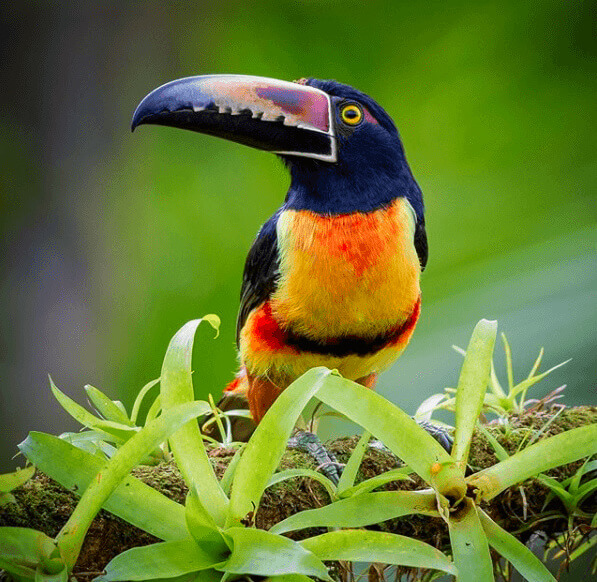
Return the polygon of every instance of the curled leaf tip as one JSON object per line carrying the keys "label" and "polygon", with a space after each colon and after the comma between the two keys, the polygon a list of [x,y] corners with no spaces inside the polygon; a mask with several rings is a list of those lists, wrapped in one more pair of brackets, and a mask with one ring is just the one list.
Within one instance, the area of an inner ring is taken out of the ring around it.
{"label": "curled leaf tip", "polygon": [[217,339],[219,335],[220,331],[221,320],[220,319],[216,314],[207,314],[201,319],[209,323],[216,332],[214,339]]}

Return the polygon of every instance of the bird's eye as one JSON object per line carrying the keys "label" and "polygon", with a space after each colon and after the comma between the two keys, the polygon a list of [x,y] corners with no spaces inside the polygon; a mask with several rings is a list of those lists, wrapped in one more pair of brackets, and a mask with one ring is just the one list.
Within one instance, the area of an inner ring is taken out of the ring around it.
{"label": "bird's eye", "polygon": [[363,114],[362,109],[357,105],[352,103],[343,106],[341,110],[341,117],[342,121],[348,125],[354,126],[359,124],[363,118]]}

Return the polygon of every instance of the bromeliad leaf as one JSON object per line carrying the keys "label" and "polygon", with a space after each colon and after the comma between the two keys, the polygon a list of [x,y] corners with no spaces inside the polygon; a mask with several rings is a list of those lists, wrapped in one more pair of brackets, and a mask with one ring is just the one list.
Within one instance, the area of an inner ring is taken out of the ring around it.
{"label": "bromeliad leaf", "polygon": [[35,466],[31,466],[25,469],[20,469],[15,472],[6,474],[0,475],[0,507],[6,504],[15,502],[15,497],[9,492],[23,484],[35,473]]}
{"label": "bromeliad leaf", "polygon": [[312,579],[304,575],[298,574],[285,574],[287,575],[273,576],[268,578],[267,581],[270,582],[312,582]]}
{"label": "bromeliad leaf", "polygon": [[[208,458],[198,424],[194,422],[185,426],[170,438],[170,446],[178,467],[189,486],[195,486],[208,509],[218,524],[223,525],[228,499],[215,475],[214,470]],[[202,320],[198,319],[187,323],[177,332],[170,342],[163,363],[161,377],[161,405],[164,413],[178,405],[195,401],[191,373],[191,359],[195,333]],[[217,331],[219,323],[217,316],[208,316],[206,319]],[[206,414],[212,410],[206,402]]]}
{"label": "bromeliad leaf", "polygon": [[341,495],[348,489],[354,485],[357,474],[368,445],[371,435],[368,431],[364,431],[352,453],[348,460],[338,483],[338,493]]}
{"label": "bromeliad leaf", "polygon": [[575,428],[540,441],[509,457],[503,461],[471,476],[468,480],[470,486],[477,489],[477,497],[489,501],[505,489],[528,478],[558,466],[570,463],[597,454],[597,425],[588,425],[581,427]]}
{"label": "bromeliad leaf", "polygon": [[485,437],[493,449],[496,456],[499,461],[503,461],[510,457],[508,453],[497,440],[482,424],[478,422],[477,425],[477,429],[482,432]]}
{"label": "bromeliad leaf", "polygon": [[443,401],[447,399],[447,394],[435,394],[424,400],[418,408],[413,417],[417,420],[430,421],[433,413],[439,406]]}
{"label": "bromeliad leaf", "polygon": [[105,420],[111,421],[128,426],[134,426],[126,414],[121,407],[109,398],[102,392],[96,388],[90,385],[85,385],[84,388],[90,400],[98,412],[102,415]]}
{"label": "bromeliad leaf", "polygon": [[85,430],[87,431],[62,433],[59,438],[89,453],[100,456],[102,459],[111,458],[118,448],[106,442],[106,434],[93,430]]}
{"label": "bromeliad leaf", "polygon": [[341,500],[320,508],[299,512],[274,525],[269,531],[278,534],[313,527],[362,527],[374,524],[405,515],[418,514],[437,516],[436,501],[435,494],[429,489],[428,491],[387,491],[372,493],[365,493]]}
{"label": "bromeliad leaf", "polygon": [[363,481],[358,484],[343,491],[339,496],[341,498],[345,498],[370,492],[388,483],[400,480],[411,480],[409,474],[413,472],[408,466],[391,470]]}
{"label": "bromeliad leaf", "polygon": [[187,495],[185,516],[188,530],[191,535],[200,546],[211,554],[221,554],[228,549],[226,542],[213,518],[201,501],[194,486]]}
{"label": "bromeliad leaf", "polygon": [[106,573],[93,581],[98,582],[137,581],[171,578],[194,572],[210,569],[220,564],[226,559],[226,555],[211,554],[205,551],[191,538],[174,541],[159,543],[147,546],[133,548],[118,555],[106,566]]}
{"label": "bromeliad leaf", "polygon": [[56,538],[62,555],[70,571],[75,563],[87,531],[93,519],[105,501],[138,462],[188,422],[209,411],[209,404],[198,401],[175,406],[147,425],[124,444],[102,470],[98,473],[84,493],[70,518]]}
{"label": "bromeliad leaf", "polygon": [[[338,376],[330,376],[317,394],[317,398],[345,415],[354,422],[360,425],[372,434],[427,482],[433,485],[441,493],[455,499],[462,498],[466,489],[463,474],[448,454],[435,439],[424,430],[407,414],[378,394],[362,386]],[[432,468],[435,464],[441,466],[439,473],[432,475]],[[354,407],[353,402],[359,402],[359,407]]]}
{"label": "bromeliad leaf", "polygon": [[301,574],[331,581],[327,569],[320,559],[307,549],[290,539],[261,530],[238,527],[233,527],[226,530],[225,535],[229,538],[232,552],[227,561],[216,569],[232,574],[243,574],[269,576],[292,574]]}
{"label": "bromeliad leaf", "polygon": [[233,482],[227,526],[239,525],[242,519],[258,505],[262,495],[285,450],[288,439],[300,413],[308,402],[334,374],[326,368],[313,368],[298,379],[282,392],[260,422],[247,445],[237,467]]}
{"label": "bromeliad leaf", "polygon": [[462,506],[456,516],[449,516],[448,523],[452,552],[458,572],[458,582],[490,582],[494,580],[492,562],[487,539],[480,522],[476,507],[470,497],[466,497],[461,501]]}
{"label": "bromeliad leaf", "polygon": [[160,377],[149,382],[141,389],[136,398],[132,409],[131,416],[131,420],[133,424],[137,423],[139,411],[142,403],[147,394],[150,390],[152,388],[160,382]]}
{"label": "bromeliad leaf", "polygon": [[457,388],[455,407],[455,430],[452,456],[463,472],[466,467],[472,435],[483,405],[484,398],[490,373],[492,357],[497,331],[497,322],[483,319],[476,325],[470,340],[463,363]]}
{"label": "bromeliad leaf", "polygon": [[336,488],[332,481],[317,471],[301,468],[294,469],[289,469],[276,473],[272,476],[267,484],[266,488],[288,479],[299,477],[307,477],[316,481],[323,485],[328,493],[331,501],[336,500]]}
{"label": "bromeliad leaf", "polygon": [[[103,508],[145,531],[161,539],[168,540],[180,539],[188,536],[185,524],[184,507],[163,495],[153,488],[128,475],[103,504]],[[66,489],[80,494],[85,491],[93,479],[106,462],[96,456],[84,451],[57,437],[42,433],[32,432],[19,446],[20,451],[44,473],[56,481]]]}
{"label": "bromeliad leaf", "polygon": [[247,443],[241,443],[228,465],[220,481],[220,485],[226,494],[229,495],[232,482],[235,473],[242,454]]}
{"label": "bromeliad leaf", "polygon": [[501,555],[508,560],[525,579],[537,582],[556,582],[556,580],[542,562],[522,543],[495,523],[480,508],[478,511],[479,519],[490,545]]}
{"label": "bromeliad leaf", "polygon": [[14,472],[0,475],[0,493],[7,493],[19,487],[29,480],[33,475],[35,471],[35,467],[32,465],[23,469],[19,469]]}
{"label": "bromeliad leaf", "polygon": [[[52,378],[49,376],[50,386],[53,394],[63,408],[76,420],[81,424],[91,429],[96,429],[97,424],[103,421],[89,412],[57,388],[53,382]],[[117,437],[120,442],[124,442]],[[104,433],[108,436],[111,436],[107,433]]]}
{"label": "bromeliad leaf", "polygon": [[38,570],[54,575],[64,569],[62,562],[58,559],[55,541],[43,533],[29,528],[11,527],[0,527],[0,569],[4,569],[18,580],[22,579],[35,580]]}
{"label": "bromeliad leaf", "polygon": [[[300,542],[303,547],[309,549],[322,560],[341,560],[365,562],[379,562],[417,568],[435,569],[453,574],[457,573],[454,565],[447,557],[434,547],[414,539],[389,533],[359,530],[344,530],[331,532],[307,539]],[[481,577],[477,580],[486,580]]]}

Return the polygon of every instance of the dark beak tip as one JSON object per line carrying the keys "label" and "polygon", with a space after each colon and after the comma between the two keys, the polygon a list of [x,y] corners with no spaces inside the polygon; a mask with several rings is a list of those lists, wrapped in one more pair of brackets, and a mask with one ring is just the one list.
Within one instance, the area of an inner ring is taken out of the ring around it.
{"label": "dark beak tip", "polygon": [[135,110],[131,123],[131,132],[134,132],[137,127],[145,122],[147,115],[145,112],[141,111],[139,107]]}

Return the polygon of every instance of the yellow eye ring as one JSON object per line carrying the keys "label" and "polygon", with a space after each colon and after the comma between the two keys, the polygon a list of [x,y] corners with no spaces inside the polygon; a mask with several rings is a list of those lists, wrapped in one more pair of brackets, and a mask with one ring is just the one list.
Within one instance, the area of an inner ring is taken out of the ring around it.
{"label": "yellow eye ring", "polygon": [[341,119],[345,124],[353,126],[358,125],[362,121],[363,117],[363,113],[361,109],[358,105],[354,104],[347,104],[342,108],[341,113]]}

